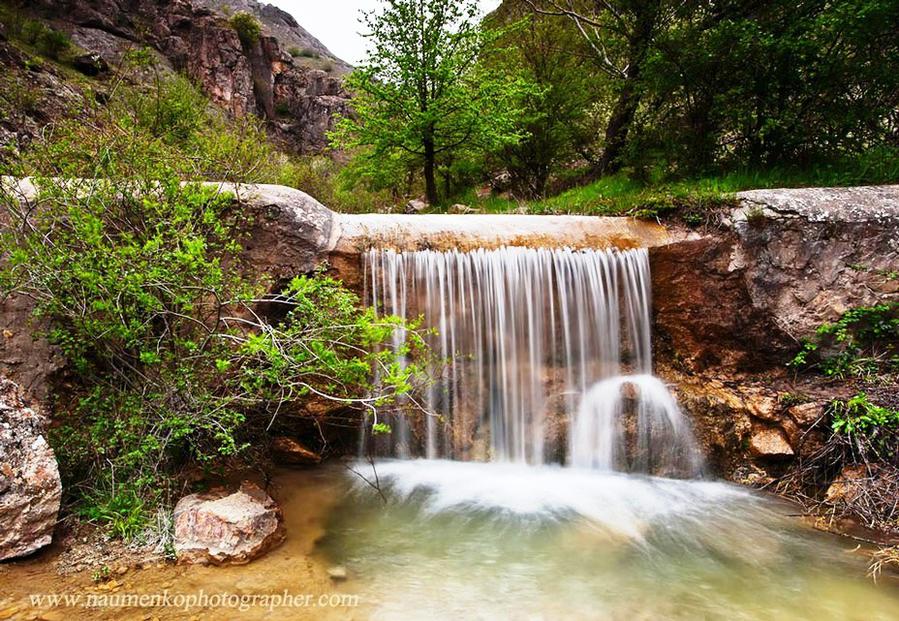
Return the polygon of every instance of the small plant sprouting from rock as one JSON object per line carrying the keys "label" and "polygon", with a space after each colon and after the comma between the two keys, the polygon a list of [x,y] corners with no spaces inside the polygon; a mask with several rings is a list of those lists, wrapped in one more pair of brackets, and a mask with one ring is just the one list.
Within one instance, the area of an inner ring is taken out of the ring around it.
{"label": "small plant sprouting from rock", "polygon": [[787,408],[807,403],[811,400],[808,396],[798,393],[789,392],[783,393],[779,396],[779,401],[783,406]]}
{"label": "small plant sprouting from rock", "polygon": [[110,578],[111,574],[111,570],[109,566],[104,564],[92,571],[91,576],[91,580],[95,583],[105,582]]}
{"label": "small plant sprouting from rock", "polygon": [[262,29],[259,21],[255,16],[245,11],[238,11],[231,16],[228,21],[232,28],[236,31],[241,42],[245,46],[251,46],[257,42],[261,34]]}
{"label": "small plant sprouting from rock", "polygon": [[899,411],[876,405],[870,402],[867,396],[863,391],[847,400],[834,400],[830,406],[833,418],[832,429],[836,433],[852,437],[865,436],[870,438],[891,432],[899,427]]}
{"label": "small plant sprouting from rock", "polygon": [[839,378],[855,377],[872,378],[878,375],[893,373],[899,370],[899,302],[891,301],[869,306],[855,307],[845,312],[836,322],[821,324],[812,338],[804,340],[800,350],[789,363],[791,367],[817,369],[829,376]]}

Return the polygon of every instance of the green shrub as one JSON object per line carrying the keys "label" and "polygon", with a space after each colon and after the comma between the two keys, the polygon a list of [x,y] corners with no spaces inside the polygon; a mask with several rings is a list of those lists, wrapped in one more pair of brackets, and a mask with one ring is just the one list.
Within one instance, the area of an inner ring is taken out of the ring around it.
{"label": "green shrub", "polygon": [[841,378],[852,376],[862,377],[891,372],[899,368],[899,302],[892,301],[870,306],[855,307],[847,311],[834,323],[826,323],[819,326],[813,338],[804,340],[801,348],[788,365],[799,368],[817,367],[826,375]]}
{"label": "green shrub", "polygon": [[67,34],[53,29],[38,21],[28,19],[23,22],[16,33],[24,42],[35,47],[39,53],[51,59],[56,60],[71,47],[71,40]]}
{"label": "green shrub", "polygon": [[30,45],[36,45],[41,35],[47,31],[47,27],[39,21],[27,19],[21,26],[20,33],[21,40]]}
{"label": "green shrub", "polygon": [[58,60],[71,46],[71,40],[67,34],[53,29],[46,29],[38,38],[35,44],[39,52],[45,56],[54,60]]}
{"label": "green shrub", "polygon": [[288,116],[292,113],[289,104],[286,102],[282,101],[275,104],[274,110],[276,115],[281,116]]}
{"label": "green shrub", "polygon": [[254,44],[258,40],[261,33],[261,24],[255,16],[245,11],[238,11],[229,18],[229,23],[237,33],[240,40],[244,45],[248,46]]}
{"label": "green shrub", "polygon": [[[290,159],[275,154],[257,119],[234,120],[209,110],[208,103],[185,78],[171,78],[148,90],[123,84],[106,106],[81,106],[77,118],[58,121],[13,162],[0,165],[0,174],[35,177],[41,193],[24,212],[12,187],[0,185],[0,207],[7,219],[24,225],[0,229],[0,254],[7,258],[0,272],[0,290],[31,296],[47,338],[59,347],[71,365],[70,384],[59,397],[52,438],[67,489],[88,518],[109,524],[115,534],[129,538],[154,516],[153,506],[169,502],[186,469],[213,469],[242,458],[247,446],[263,444],[264,429],[284,404],[305,399],[314,390],[349,406],[387,408],[395,395],[407,392],[418,372],[414,365],[401,369],[388,343],[402,320],[376,317],[337,282],[319,275],[294,279],[277,298],[288,310],[285,319],[270,327],[257,324],[253,303],[270,301],[272,282],[244,277],[239,240],[247,223],[232,196],[184,179],[232,179],[236,181],[278,181],[278,175],[297,171]],[[376,365],[381,382],[374,387],[371,372]],[[64,182],[75,177],[100,181]]]}
{"label": "green shrub", "polygon": [[185,141],[193,137],[207,118],[206,109],[208,102],[201,92],[183,76],[174,76],[158,83],[151,96],[140,95],[129,97],[126,102],[132,111],[136,122],[150,131],[154,137],[162,138],[165,142]]}
{"label": "green shrub", "polygon": [[893,410],[872,404],[864,392],[860,392],[846,401],[836,400],[831,403],[831,410],[833,418],[832,426],[833,432],[848,435],[870,435],[880,431],[894,430],[899,428],[899,411]]}
{"label": "green shrub", "polygon": [[[66,183],[42,178],[37,210],[27,217],[10,193],[1,198],[10,216],[29,225],[11,228],[0,235],[0,249],[9,258],[0,276],[4,291],[20,291],[36,300],[36,313],[47,326],[46,337],[62,351],[76,377],[65,395],[52,437],[68,487],[81,490],[91,518],[109,522],[117,535],[130,536],[142,527],[147,507],[162,498],[178,473],[194,464],[210,468],[235,458],[258,439],[283,404],[303,399],[313,391],[348,405],[365,402],[381,408],[410,389],[415,366],[402,368],[388,344],[402,320],[376,317],[371,310],[360,311],[356,297],[337,282],[321,276],[296,278],[278,296],[278,303],[291,309],[281,323],[267,327],[253,320],[252,301],[266,299],[270,283],[241,277],[237,238],[241,209],[232,209],[233,197],[209,187],[181,183],[177,177],[156,166],[149,177]],[[379,368],[379,385],[372,385],[372,367]]]}

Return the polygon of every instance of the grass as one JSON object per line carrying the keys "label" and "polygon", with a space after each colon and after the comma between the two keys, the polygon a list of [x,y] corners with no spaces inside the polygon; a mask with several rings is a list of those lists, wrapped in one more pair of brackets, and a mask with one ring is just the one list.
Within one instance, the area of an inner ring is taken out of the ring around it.
{"label": "grass", "polygon": [[630,215],[642,217],[660,217],[675,213],[683,215],[688,223],[698,224],[708,210],[731,204],[735,193],[746,190],[782,187],[817,187],[893,183],[899,181],[899,151],[885,147],[871,150],[857,157],[835,161],[804,170],[774,168],[766,170],[741,170],[718,175],[685,180],[640,182],[623,173],[602,178],[589,184],[567,190],[555,196],[529,201],[523,201],[496,196],[478,197],[472,189],[453,200],[487,213],[521,212],[539,214]]}

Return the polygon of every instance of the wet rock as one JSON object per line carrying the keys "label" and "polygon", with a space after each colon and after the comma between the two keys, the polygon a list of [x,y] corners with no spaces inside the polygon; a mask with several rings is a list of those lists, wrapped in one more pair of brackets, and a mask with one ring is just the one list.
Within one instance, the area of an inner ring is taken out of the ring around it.
{"label": "wet rock", "polygon": [[109,66],[106,60],[100,54],[94,53],[87,53],[76,57],[72,60],[72,64],[75,69],[87,76],[97,76],[109,72]]}
{"label": "wet rock", "polygon": [[760,429],[755,431],[750,438],[749,447],[751,453],[757,457],[772,459],[785,459],[793,456],[794,452],[781,430],[773,428]]}
{"label": "wet rock", "polygon": [[769,396],[763,396],[756,394],[750,394],[746,396],[745,402],[752,416],[767,421],[777,421],[780,417],[780,407],[777,399]]}
{"label": "wet rock", "polygon": [[282,522],[282,513],[275,501],[256,485],[245,481],[237,492],[230,493],[223,489],[186,496],[177,503],[174,514],[175,525],[174,546],[178,562],[186,564],[244,564],[260,556],[283,541],[285,535]]}
{"label": "wet rock", "polygon": [[288,465],[318,465],[321,461],[321,456],[294,439],[283,436],[277,436],[272,439],[271,444],[272,457],[276,463]]}
{"label": "wet rock", "polygon": [[60,506],[61,482],[55,455],[45,439],[46,419],[25,404],[17,386],[6,378],[0,378],[0,561],[30,554],[51,542]]}

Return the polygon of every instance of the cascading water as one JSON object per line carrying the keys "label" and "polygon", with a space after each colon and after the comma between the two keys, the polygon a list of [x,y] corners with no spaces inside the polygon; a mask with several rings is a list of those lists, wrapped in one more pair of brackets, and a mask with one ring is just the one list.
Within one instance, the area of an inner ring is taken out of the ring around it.
{"label": "cascading water", "polygon": [[[365,254],[367,298],[379,313],[410,317],[422,316],[425,327],[433,328],[429,343],[437,361],[428,369],[432,382],[423,398],[430,414],[420,426],[413,425],[402,415],[391,420],[392,434],[384,453],[399,457],[424,455],[428,458],[485,459],[539,464],[561,460],[573,466],[691,476],[700,470],[689,427],[665,385],[651,376],[650,278],[647,250],[613,251],[507,247],[495,250],[399,252],[373,249]],[[399,348],[406,336],[399,328],[394,335],[394,346]],[[627,368],[633,375],[620,375]]]}
{"label": "cascading water", "polygon": [[[676,620],[847,619],[896,619],[899,597],[874,587],[840,543],[823,541],[789,516],[795,509],[731,484],[695,478],[701,465],[688,425],[664,383],[651,375],[649,264],[646,250],[586,251],[504,248],[466,252],[396,252],[378,249],[365,254],[368,300],[381,312],[422,319],[434,358],[427,373],[435,381],[416,399],[433,415],[394,418],[390,436],[378,435],[368,447],[384,459],[357,462],[354,475],[340,471],[344,485],[319,549],[330,562],[344,566],[374,619],[665,619]],[[399,349],[409,334],[396,330],[393,346]]]}

